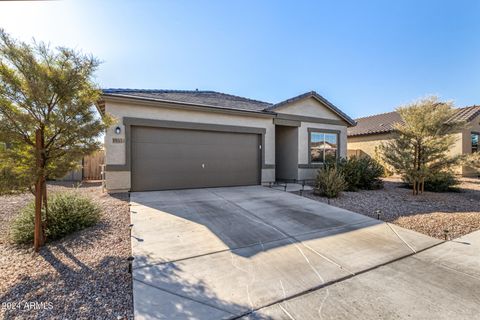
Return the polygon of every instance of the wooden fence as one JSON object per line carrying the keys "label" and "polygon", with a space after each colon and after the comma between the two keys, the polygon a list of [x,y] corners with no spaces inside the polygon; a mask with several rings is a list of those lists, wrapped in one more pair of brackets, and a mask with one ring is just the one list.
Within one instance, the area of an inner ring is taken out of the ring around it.
{"label": "wooden fence", "polygon": [[102,170],[101,165],[105,164],[105,154],[103,149],[83,158],[83,180],[101,180],[102,176],[101,174]]}

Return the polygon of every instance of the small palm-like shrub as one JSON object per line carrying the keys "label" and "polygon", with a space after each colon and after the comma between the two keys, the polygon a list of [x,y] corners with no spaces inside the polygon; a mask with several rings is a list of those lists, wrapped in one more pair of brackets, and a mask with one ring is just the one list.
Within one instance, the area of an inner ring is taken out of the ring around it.
{"label": "small palm-like shrub", "polygon": [[[48,202],[48,222],[45,231],[48,240],[53,240],[61,238],[74,232],[96,224],[100,217],[101,209],[90,199],[72,192],[58,193],[49,197]],[[11,227],[11,233],[12,239],[15,243],[24,244],[33,242],[34,224],[34,215],[35,217],[34,203],[32,202],[25,207],[14,221]],[[42,215],[45,220],[45,215],[43,211]]]}
{"label": "small palm-like shrub", "polygon": [[333,166],[327,166],[318,170],[314,192],[320,195],[325,196],[328,198],[334,198],[339,196],[342,191],[346,188],[346,183],[343,174]]}

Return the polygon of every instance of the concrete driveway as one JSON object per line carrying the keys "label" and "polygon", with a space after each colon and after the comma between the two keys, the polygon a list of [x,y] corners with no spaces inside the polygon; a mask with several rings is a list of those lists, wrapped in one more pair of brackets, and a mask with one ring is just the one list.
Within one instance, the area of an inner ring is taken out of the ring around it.
{"label": "concrete driveway", "polygon": [[[395,279],[396,269],[389,270],[390,263],[436,245],[439,241],[421,234],[289,193],[259,186],[131,193],[132,245],[134,257],[134,306],[136,319],[227,319],[245,316],[254,319],[291,319],[292,313],[297,312],[297,318],[317,319],[319,315],[336,319],[337,310],[332,307],[327,316],[320,308],[330,293],[330,288],[381,270],[386,270],[370,279],[378,286],[395,292],[397,284],[405,286],[409,279]],[[361,313],[361,306],[355,306],[355,299],[368,297],[370,287],[365,286],[366,294],[362,294],[362,282],[354,288],[337,289],[337,299],[352,297],[352,307]],[[364,308],[372,310],[368,305],[388,301],[374,295]],[[416,266],[412,266],[404,275],[414,274]],[[405,268],[400,264],[396,264],[397,269]],[[335,299],[328,299],[335,307]],[[287,311],[286,302],[293,311]],[[395,313],[384,314],[394,317]]]}
{"label": "concrete driveway", "polygon": [[300,319],[314,320],[319,319],[419,319],[478,319],[480,314],[480,230],[458,239],[444,243],[422,252],[391,263],[301,296],[280,302],[247,315],[241,320],[270,319],[279,319],[283,320]]}

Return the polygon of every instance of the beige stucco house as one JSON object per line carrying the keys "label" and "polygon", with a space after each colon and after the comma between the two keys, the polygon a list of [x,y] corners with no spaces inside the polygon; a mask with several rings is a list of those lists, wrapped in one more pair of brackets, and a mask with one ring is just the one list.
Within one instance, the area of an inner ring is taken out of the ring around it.
{"label": "beige stucco house", "polygon": [[278,180],[296,181],[314,178],[317,169],[327,156],[345,157],[347,153],[347,128],[355,124],[352,119],[316,92],[309,92],[276,104],[210,91],[105,89],[98,105],[99,112],[111,114],[116,120],[115,125],[108,129],[105,136],[106,166],[106,187],[109,192],[156,190],[246,185],[266,183]]}
{"label": "beige stucco house", "polygon": [[[356,119],[357,125],[348,129],[348,155],[358,155],[365,154],[375,158],[378,157],[378,148],[380,144],[389,140],[392,136],[395,124],[402,121],[400,115],[396,112],[390,112]],[[468,154],[478,151],[478,143],[480,132],[480,106],[472,106],[457,109],[455,118],[466,122],[465,128],[459,132],[455,134],[456,142],[449,152],[453,155]],[[464,176],[475,176],[479,174],[467,167],[457,167],[455,172]]]}

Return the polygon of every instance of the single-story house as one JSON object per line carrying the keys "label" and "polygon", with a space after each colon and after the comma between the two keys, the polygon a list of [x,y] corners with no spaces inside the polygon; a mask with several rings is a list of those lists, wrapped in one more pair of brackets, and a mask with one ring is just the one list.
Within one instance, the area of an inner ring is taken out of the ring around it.
{"label": "single-story house", "polygon": [[[348,153],[360,155],[365,154],[374,158],[379,157],[378,148],[381,143],[385,142],[392,138],[394,127],[396,123],[401,123],[402,119],[397,112],[390,112],[356,119],[357,125],[348,129]],[[450,151],[451,155],[469,154],[478,151],[478,142],[480,134],[480,106],[469,106],[471,107],[458,108],[454,117],[459,120],[467,122],[465,128],[459,132],[455,134],[456,142]],[[472,168],[458,166],[455,172],[464,176],[474,176],[479,175]]]}
{"label": "single-story house", "polygon": [[272,182],[278,180],[299,180],[313,179],[326,156],[345,157],[347,152],[347,128],[354,125],[355,121],[316,92],[309,92],[275,104],[212,91],[105,89],[97,107],[102,114],[108,113],[116,119],[116,124],[107,130],[105,137],[106,166],[105,171],[106,187],[109,192],[140,191],[229,186],[251,185]]}

